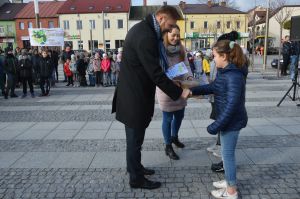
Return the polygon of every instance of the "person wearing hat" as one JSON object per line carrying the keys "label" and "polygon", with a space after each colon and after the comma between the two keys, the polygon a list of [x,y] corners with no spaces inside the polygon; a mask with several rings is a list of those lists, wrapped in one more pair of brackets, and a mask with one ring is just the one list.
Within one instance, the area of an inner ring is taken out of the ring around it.
{"label": "person wearing hat", "polygon": [[33,65],[31,61],[30,61],[28,57],[27,52],[22,50],[22,53],[20,58],[19,65],[18,64],[20,71],[20,77],[23,84],[23,93],[22,98],[25,98],[27,95],[27,82],[28,84],[30,89],[31,97],[33,98],[36,96],[34,95],[33,82],[32,73],[33,69],[32,65]]}
{"label": "person wearing hat", "polygon": [[16,78],[18,70],[18,61],[13,54],[13,49],[9,47],[8,46],[5,50],[6,54],[4,64],[4,72],[7,76],[7,85],[5,93],[5,99],[8,99],[9,92],[10,90],[10,96],[11,98],[15,98],[18,97],[15,93],[16,82]]}

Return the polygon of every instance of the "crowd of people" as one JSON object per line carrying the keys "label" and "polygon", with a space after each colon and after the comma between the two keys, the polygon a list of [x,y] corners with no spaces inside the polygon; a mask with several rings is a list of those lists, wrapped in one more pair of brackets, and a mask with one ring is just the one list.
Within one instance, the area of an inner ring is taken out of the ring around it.
{"label": "crowd of people", "polygon": [[[72,50],[70,46],[66,46],[65,50],[61,51],[58,49],[51,50],[44,48],[42,48],[39,53],[38,49],[29,49],[31,50],[16,48],[13,52],[13,48],[7,47],[4,51],[0,50],[0,85],[1,93],[5,99],[18,97],[15,92],[16,87],[23,87],[23,94],[20,98],[25,98],[27,95],[27,87],[29,87],[29,91],[32,98],[35,98],[35,85],[39,85],[41,91],[39,95],[40,97],[49,96],[50,88],[54,87],[59,78],[58,69],[61,68],[64,72],[64,82],[67,82],[66,86],[80,87],[93,86],[99,87],[101,85],[105,87],[110,86],[116,86],[119,75],[122,52],[118,52],[118,54],[112,53],[113,54],[96,52],[92,53],[79,53]],[[86,76],[88,76],[88,81]]]}

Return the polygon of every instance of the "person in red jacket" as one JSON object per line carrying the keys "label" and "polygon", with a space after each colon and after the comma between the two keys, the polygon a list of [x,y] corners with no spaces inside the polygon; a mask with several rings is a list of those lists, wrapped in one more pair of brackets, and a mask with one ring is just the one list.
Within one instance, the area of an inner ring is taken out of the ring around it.
{"label": "person in red jacket", "polygon": [[105,87],[109,85],[110,85],[110,80],[109,78],[111,66],[111,62],[107,55],[107,54],[104,53],[103,56],[103,60],[101,62],[101,69],[103,73],[103,86]]}
{"label": "person in red jacket", "polygon": [[68,80],[68,84],[65,86],[69,86],[72,85],[73,87],[73,74],[70,69],[70,59],[67,59],[64,65],[64,72],[67,77]]}

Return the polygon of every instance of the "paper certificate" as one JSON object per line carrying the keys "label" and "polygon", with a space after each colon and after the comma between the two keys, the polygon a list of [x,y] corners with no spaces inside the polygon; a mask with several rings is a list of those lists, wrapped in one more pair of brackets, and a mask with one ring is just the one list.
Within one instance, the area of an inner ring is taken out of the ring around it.
{"label": "paper certificate", "polygon": [[176,77],[184,75],[188,73],[188,71],[187,66],[183,63],[185,62],[181,62],[177,64],[172,66],[173,67],[168,68],[167,72],[166,70],[166,76],[167,74],[168,78],[173,79]]}

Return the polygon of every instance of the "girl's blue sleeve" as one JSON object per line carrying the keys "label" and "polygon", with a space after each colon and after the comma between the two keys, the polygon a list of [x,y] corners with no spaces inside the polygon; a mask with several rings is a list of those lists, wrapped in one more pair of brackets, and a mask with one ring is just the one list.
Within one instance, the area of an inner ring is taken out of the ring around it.
{"label": "girl's blue sleeve", "polygon": [[189,89],[191,90],[193,95],[204,95],[213,94],[213,83],[208,84],[204,85],[191,88]]}

